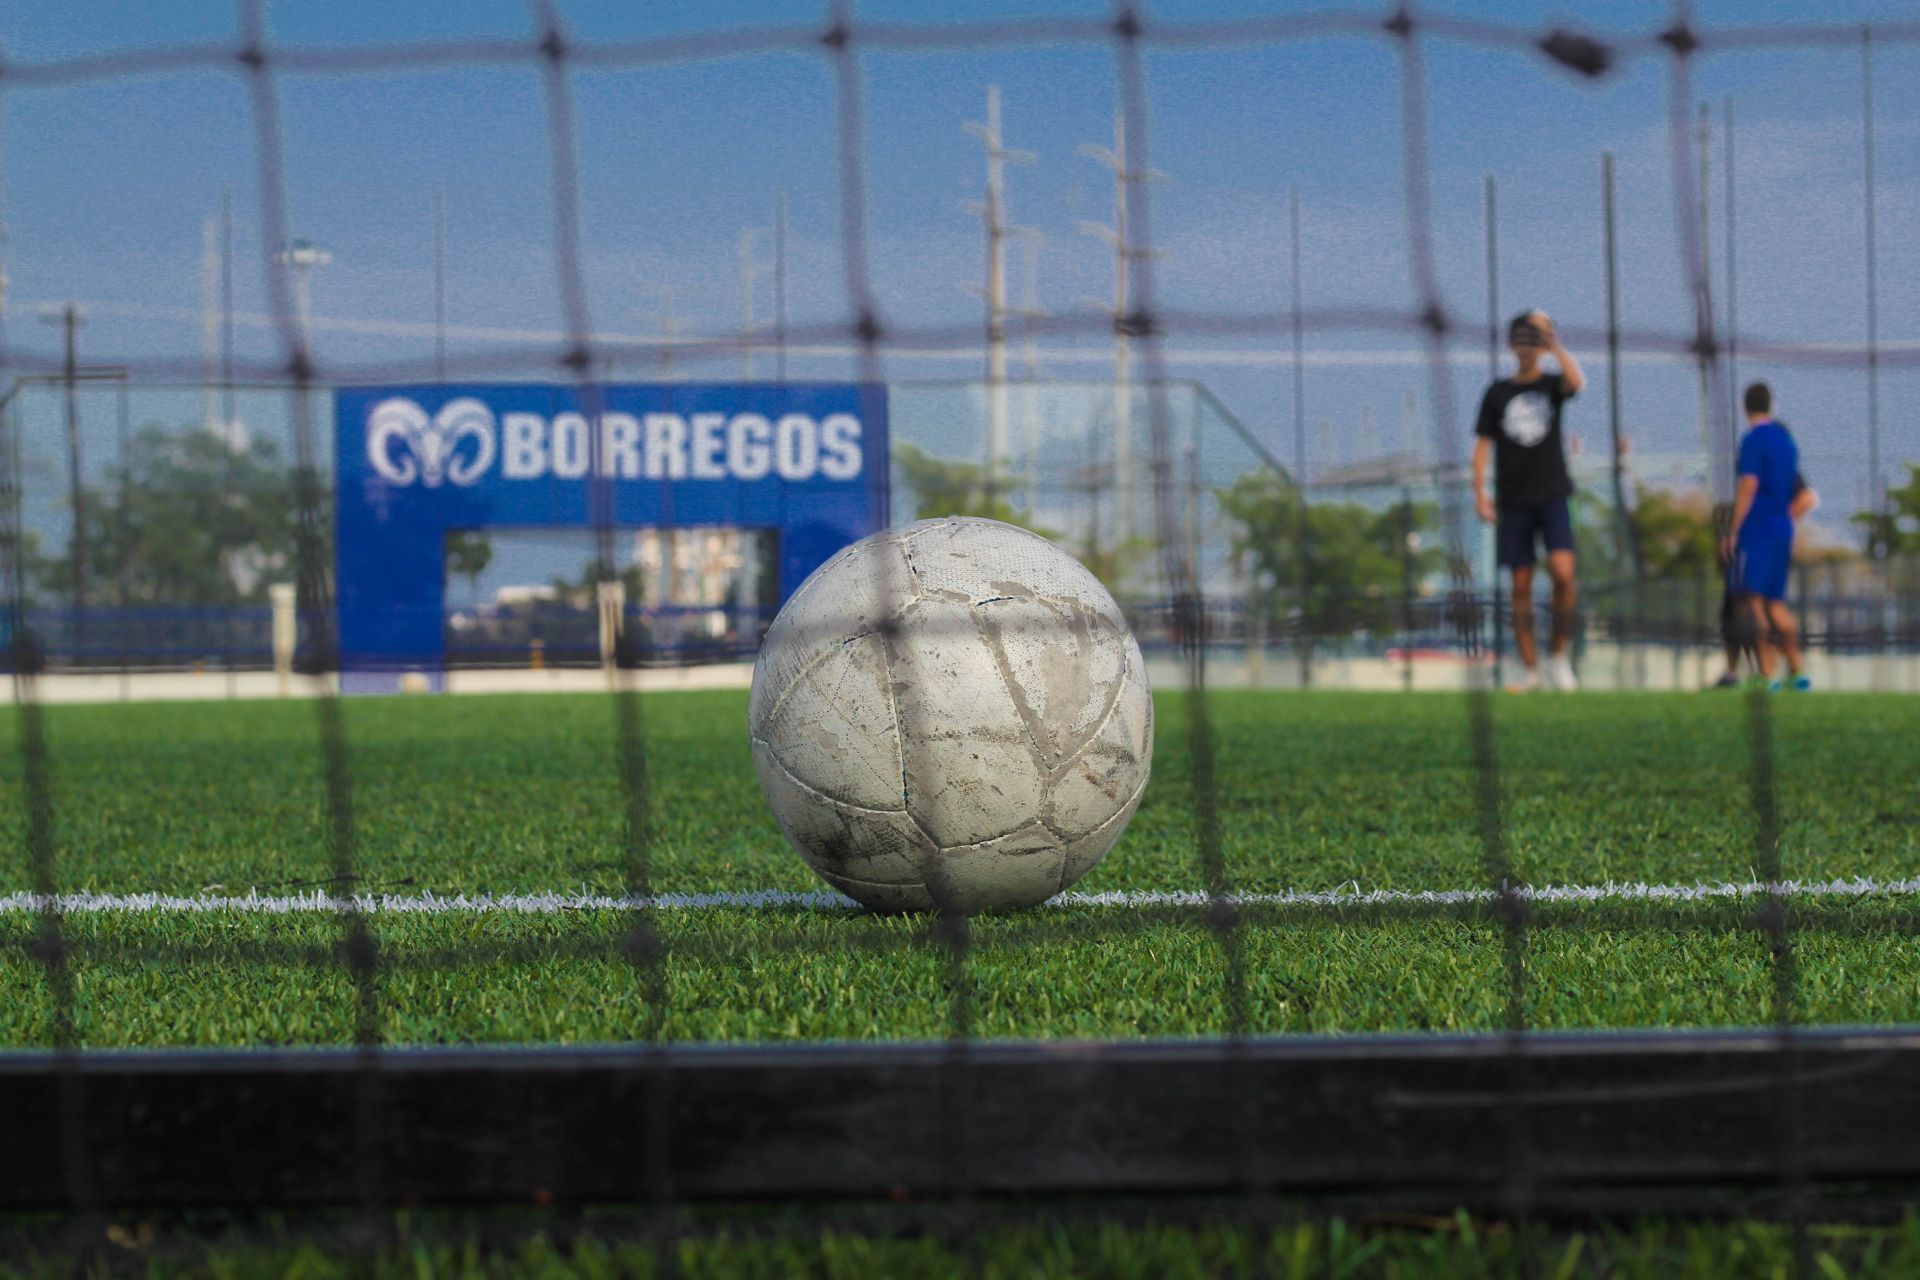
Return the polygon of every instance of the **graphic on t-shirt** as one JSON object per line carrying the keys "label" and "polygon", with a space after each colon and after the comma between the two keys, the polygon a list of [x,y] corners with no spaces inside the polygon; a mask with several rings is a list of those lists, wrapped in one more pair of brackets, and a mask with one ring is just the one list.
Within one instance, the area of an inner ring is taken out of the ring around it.
{"label": "graphic on t-shirt", "polygon": [[1508,402],[1503,413],[1502,426],[1505,435],[1516,444],[1527,447],[1535,446],[1546,438],[1550,423],[1548,399],[1542,392],[1530,391],[1514,395]]}

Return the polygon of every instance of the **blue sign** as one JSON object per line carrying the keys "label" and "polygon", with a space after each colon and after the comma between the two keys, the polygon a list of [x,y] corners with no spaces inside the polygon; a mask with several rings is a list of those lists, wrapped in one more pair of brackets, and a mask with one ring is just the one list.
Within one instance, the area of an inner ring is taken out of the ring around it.
{"label": "blue sign", "polygon": [[887,525],[888,445],[886,388],[865,384],[611,385],[432,385],[339,388],[335,394],[337,596],[342,672],[440,671],[444,658],[445,537],[451,531],[497,528],[734,526],[774,530],[778,536],[780,601],[836,550]]}

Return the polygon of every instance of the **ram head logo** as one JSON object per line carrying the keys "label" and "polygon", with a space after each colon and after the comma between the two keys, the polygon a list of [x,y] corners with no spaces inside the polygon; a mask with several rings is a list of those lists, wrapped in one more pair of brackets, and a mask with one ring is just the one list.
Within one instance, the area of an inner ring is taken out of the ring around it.
{"label": "ram head logo", "polygon": [[[494,415],[480,400],[464,397],[449,401],[430,417],[417,402],[399,397],[376,404],[367,421],[367,451],[372,468],[388,483],[397,486],[411,485],[416,479],[427,488],[437,488],[448,481],[457,486],[473,485],[490,467],[496,450]],[[470,437],[475,442],[470,449],[461,447]]]}

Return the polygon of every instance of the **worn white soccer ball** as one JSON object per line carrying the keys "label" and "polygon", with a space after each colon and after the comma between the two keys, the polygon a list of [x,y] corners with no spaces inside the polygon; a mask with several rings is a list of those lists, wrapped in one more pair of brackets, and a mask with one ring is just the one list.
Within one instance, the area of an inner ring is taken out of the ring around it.
{"label": "worn white soccer ball", "polygon": [[834,887],[875,910],[1005,911],[1034,905],[1064,890],[1099,862],[1123,833],[1149,778],[1153,731],[1150,691],[1140,651],[1112,597],[1086,568],[1041,536],[994,520],[955,517],[916,523],[867,537],[820,566],[795,592],[766,635],[754,672],[749,715],[753,758],[765,797],[781,830],[806,861]]}

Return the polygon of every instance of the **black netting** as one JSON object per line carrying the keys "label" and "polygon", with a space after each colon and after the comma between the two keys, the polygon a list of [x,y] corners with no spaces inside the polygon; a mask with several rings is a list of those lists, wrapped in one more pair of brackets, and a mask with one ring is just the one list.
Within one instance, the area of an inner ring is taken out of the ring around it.
{"label": "black netting", "polygon": [[[1144,59],[1153,50],[1256,47],[1338,34],[1376,37],[1397,55],[1410,307],[1311,309],[1303,303],[1295,203],[1290,306],[1269,312],[1191,313],[1161,305],[1154,283],[1151,185],[1137,180],[1129,193],[1134,290],[1127,314],[1053,319],[1052,333],[1121,335],[1143,369],[1148,484],[1124,498],[1149,525],[1154,598],[1125,602],[1141,640],[1179,664],[1192,894],[1120,914],[982,922],[943,908],[912,928],[839,940],[838,947],[931,953],[942,974],[945,1036],[914,1084],[927,1122],[913,1133],[933,1154],[945,1230],[964,1243],[988,1216],[980,1197],[1012,1191],[982,1139],[1007,1121],[973,970],[983,928],[996,952],[1035,949],[1173,922],[1205,932],[1220,956],[1220,1083],[1206,1084],[1225,1114],[1204,1175],[1171,1165],[1164,1191],[1200,1187],[1270,1209],[1289,1176],[1267,1148],[1275,1076],[1254,1016],[1257,930],[1448,922],[1500,931],[1500,1036],[1467,1053],[1492,1099],[1480,1112],[1490,1130],[1473,1184],[1441,1189],[1522,1223],[1565,1191],[1559,1131],[1540,1117],[1580,1111],[1605,1083],[1572,1080],[1538,1052],[1529,959],[1541,932],[1752,929],[1767,953],[1773,1053],[1751,1060],[1766,1074],[1765,1141],[1732,1178],[1801,1228],[1814,1210],[1805,1077],[1813,1060],[1797,990],[1796,939],[1838,931],[1908,932],[1907,914],[1803,909],[1781,857],[1781,788],[1771,704],[1763,691],[1747,696],[1752,886],[1706,899],[1581,902],[1542,892],[1515,869],[1507,835],[1496,697],[1514,605],[1478,568],[1451,354],[1480,340],[1479,323],[1441,290],[1430,205],[1425,47],[1440,40],[1514,51],[1591,78],[1647,58],[1666,61],[1675,236],[1693,313],[1671,331],[1567,329],[1569,343],[1605,348],[1616,434],[1622,353],[1689,357],[1731,432],[1734,335],[1719,333],[1699,215],[1691,74],[1701,59],[1757,50],[1920,43],[1920,25],[1695,27],[1683,3],[1663,29],[1627,39],[1470,21],[1413,8],[1171,24],[1124,3],[1106,17],[915,26],[866,23],[842,0],[819,23],[613,43],[576,42],[550,4],[535,4],[533,38],[338,48],[276,46],[254,0],[239,41],[0,66],[0,92],[23,94],[150,74],[221,71],[241,77],[250,93],[264,245],[288,240],[281,78],[480,64],[535,66],[544,77],[557,290],[567,331],[564,344],[359,364],[329,363],[309,347],[284,264],[265,263],[281,351],[272,361],[229,360],[227,383],[285,396],[292,446],[284,475],[299,632],[292,669],[311,686],[327,874],[314,888],[338,916],[336,937],[141,942],[73,925],[68,914],[89,873],[60,855],[59,759],[36,688],[49,673],[141,672],[204,662],[233,673],[274,667],[268,610],[240,605],[161,615],[130,600],[71,599],[37,600],[28,585],[16,438],[5,447],[6,657],[14,681],[32,926],[4,938],[36,967],[48,998],[58,1188],[41,1198],[88,1215],[126,1193],[122,1172],[104,1198],[96,1175],[113,1161],[112,1138],[91,1115],[74,975],[91,960],[292,966],[345,974],[352,992],[350,1134],[357,1229],[375,1235],[421,1174],[391,1136],[415,1120],[395,1097],[415,1097],[394,1070],[385,992],[397,975],[605,956],[625,964],[642,1010],[619,1068],[634,1084],[605,1125],[627,1136],[638,1178],[619,1185],[653,1210],[644,1230],[663,1243],[685,1228],[683,1175],[705,1196],[717,1185],[686,1137],[690,1062],[672,1042],[671,963],[688,957],[749,966],[754,958],[722,936],[671,927],[654,853],[659,819],[642,671],[751,653],[768,619],[752,605],[712,649],[691,654],[658,617],[621,631],[608,670],[612,711],[607,749],[621,792],[618,923],[572,935],[383,946],[379,884],[368,883],[356,834],[354,746],[342,697],[316,388],[413,376],[447,378],[544,367],[600,405],[602,357],[584,283],[572,78],[578,73],[774,51],[825,60],[835,82],[842,319],[783,327],[779,343],[851,342],[862,382],[884,383],[889,350],[977,338],[975,329],[893,325],[870,278],[862,55],[902,50],[990,50],[1079,41],[1112,49],[1129,174],[1151,172],[1152,134]],[[1470,667],[1459,724],[1470,766],[1480,888],[1433,895],[1259,895],[1238,878],[1222,831],[1258,799],[1232,793],[1208,679],[1223,650],[1264,651],[1290,643],[1307,685],[1319,650],[1396,644],[1411,689],[1421,648],[1443,648]],[[1199,567],[1190,526],[1200,485],[1184,469],[1165,340],[1191,336],[1271,337],[1291,344],[1295,479],[1306,481],[1305,338],[1344,331],[1417,339],[1428,366],[1428,459],[1438,511],[1423,516],[1404,494],[1390,534],[1406,552],[1387,596],[1320,581],[1307,545],[1314,510],[1302,495],[1270,581],[1226,600]],[[1640,685],[1668,649],[1675,674],[1719,645],[1719,571],[1649,575],[1614,467],[1610,576],[1590,586],[1581,642],[1618,648],[1621,686]],[[1871,578],[1803,565],[1794,594],[1806,644],[1816,652],[1879,655],[1920,649],[1913,572],[1883,557]],[[1867,372],[1920,363],[1920,349],[1787,344],[1740,335],[1739,359]],[[1416,1146],[1385,1166],[1355,1166],[1337,1190],[1378,1206],[1440,1174],[1425,1173]],[[597,466],[591,497],[595,580],[616,578],[614,480]],[[69,359],[10,343],[3,363],[20,384],[69,389],[82,376]],[[773,336],[684,341],[640,353],[697,367],[775,345]],[[599,662],[590,603],[554,645],[554,665]],[[128,358],[111,366],[120,386],[197,375],[197,362]],[[1348,1106],[1342,1062],[1306,1079],[1334,1114]],[[1053,1067],[1095,1081],[1106,1044],[1061,1051]],[[535,643],[505,622],[478,659]],[[1417,556],[1416,519],[1439,537],[1438,561]],[[1499,293],[1490,273],[1487,341],[1497,356]],[[1705,1077],[1661,1087],[1706,1097],[1724,1084]],[[1608,296],[1614,295],[1610,160],[1608,165]],[[1293,592],[1291,610],[1265,608],[1260,591]],[[782,946],[817,949],[819,937],[802,930]]]}

